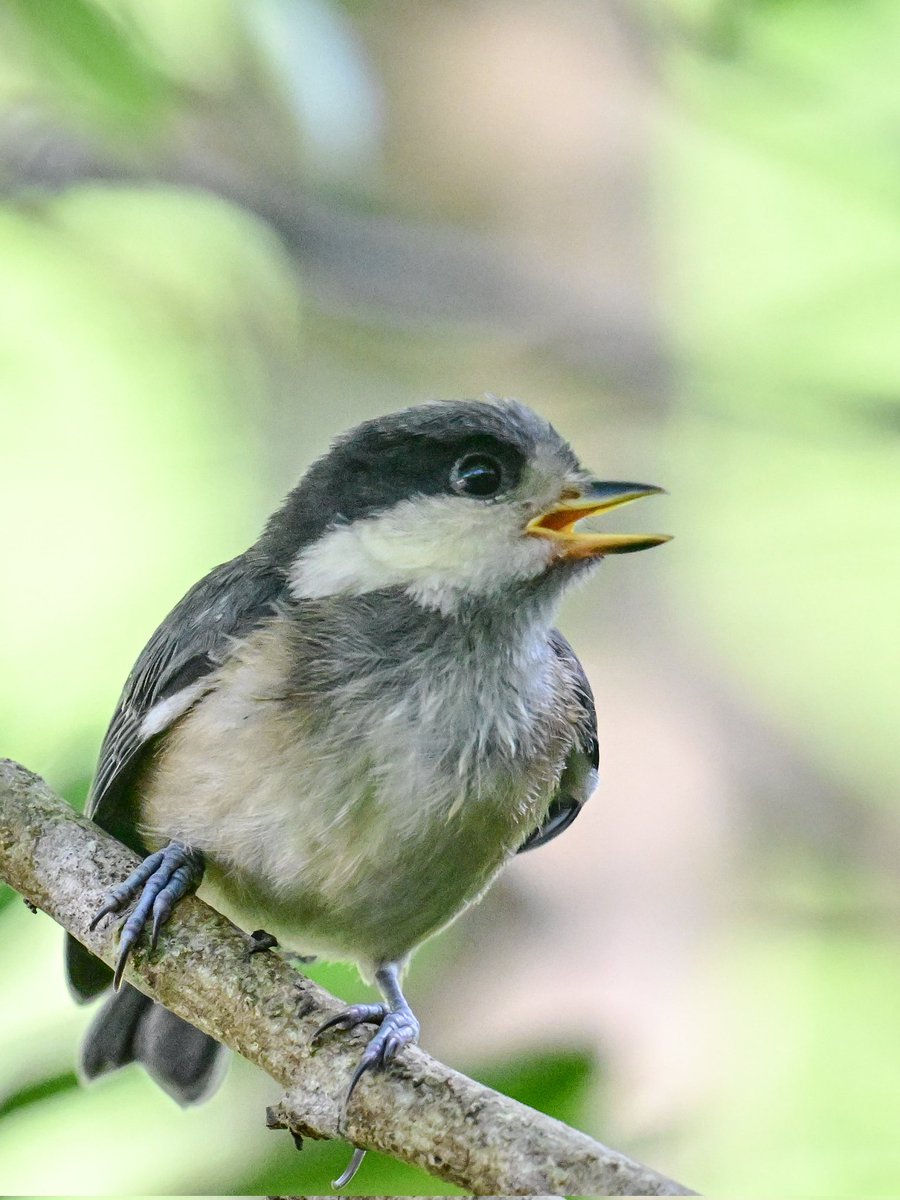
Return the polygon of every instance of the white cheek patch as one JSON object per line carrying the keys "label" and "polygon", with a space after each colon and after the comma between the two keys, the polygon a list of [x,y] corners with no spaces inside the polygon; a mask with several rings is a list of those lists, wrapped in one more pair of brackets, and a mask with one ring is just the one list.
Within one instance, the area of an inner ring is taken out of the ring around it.
{"label": "white cheek patch", "polygon": [[436,607],[452,607],[452,597],[464,594],[488,594],[514,582],[538,576],[546,569],[554,550],[548,540],[525,535],[527,516],[518,505],[507,503],[486,504],[460,497],[440,496],[405,500],[383,513],[332,529],[296,557],[289,575],[290,590],[295,598],[313,598],[339,594],[359,594],[387,587],[405,587],[420,601]]}

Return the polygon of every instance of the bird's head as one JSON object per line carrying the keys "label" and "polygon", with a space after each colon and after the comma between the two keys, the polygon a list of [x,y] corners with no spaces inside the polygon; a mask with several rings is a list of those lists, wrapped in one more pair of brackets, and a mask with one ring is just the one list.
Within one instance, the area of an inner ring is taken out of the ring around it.
{"label": "bird's head", "polygon": [[662,490],[652,485],[596,481],[582,467],[571,448],[548,423],[518,401],[490,400],[433,402],[365,422],[345,434],[311,468],[268,524],[260,544],[286,568],[292,594],[299,599],[343,594],[358,595],[387,588],[404,590],[423,606],[451,613],[470,600],[482,604],[520,591],[558,593],[564,583],[606,555],[641,550],[667,541],[667,536],[581,532],[577,522]]}

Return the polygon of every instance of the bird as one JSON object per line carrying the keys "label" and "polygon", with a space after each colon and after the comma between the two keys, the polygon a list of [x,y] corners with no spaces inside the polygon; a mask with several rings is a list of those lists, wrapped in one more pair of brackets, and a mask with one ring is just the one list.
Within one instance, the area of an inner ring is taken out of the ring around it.
{"label": "bird", "polygon": [[472,400],[436,400],[370,419],[345,432],[311,465],[247,551],[216,567],[190,589],[153,634],[129,675],[103,741],[86,811],[96,823],[142,857],[141,866],[107,894],[91,927],[112,916],[124,917],[113,970],[69,935],[66,953],[70,989],[79,1001],[110,993],[85,1035],[80,1074],[90,1080],[136,1060],[182,1106],[206,1099],[222,1077],[222,1046],[122,980],[130,954],[143,937],[153,946],[182,896],[194,892],[244,929],[258,929],[262,945],[355,962],[380,988],[382,1003],[350,1005],[316,1032],[317,1039],[367,1023],[374,1028],[346,1091],[345,1105],[365,1072],[386,1068],[421,1030],[403,991],[403,974],[413,951],[480,898],[509,859],[551,842],[571,825],[596,787],[599,753],[592,689],[575,651],[554,625],[562,595],[608,556],[660,546],[668,536],[582,531],[579,521],[664,490],[654,485],[596,479],[552,425],[520,401],[490,396]]}

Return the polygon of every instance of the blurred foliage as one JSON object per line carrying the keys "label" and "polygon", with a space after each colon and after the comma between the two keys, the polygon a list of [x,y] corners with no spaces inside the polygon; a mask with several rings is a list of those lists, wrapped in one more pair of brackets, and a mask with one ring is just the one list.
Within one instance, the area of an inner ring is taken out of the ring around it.
{"label": "blurred foliage", "polygon": [[81,120],[98,123],[108,134],[150,130],[166,114],[170,98],[170,85],[148,55],[148,47],[138,40],[135,29],[118,14],[89,0],[66,0],[66,4],[31,3],[27,0],[6,0],[1,15],[8,39],[7,45],[44,84],[43,94],[48,103],[69,115],[73,110]]}
{"label": "blurred foliage", "polygon": [[710,536],[689,539],[674,562],[680,585],[702,612],[702,628],[770,702],[778,720],[804,740],[834,775],[884,805],[895,806],[900,769],[893,745],[900,652],[895,616],[900,609],[898,474],[900,346],[895,332],[900,311],[900,176],[896,157],[885,152],[900,115],[896,71],[900,8],[883,0],[852,6],[811,3],[736,5],[741,32],[738,59],[723,64],[685,47],[669,58],[670,83],[682,102],[667,122],[658,195],[678,234],[669,240],[668,301],[675,347],[686,363],[678,383],[683,399],[669,433],[683,460],[677,491],[692,525],[703,520]]}
{"label": "blurred foliage", "polygon": [[[672,560],[674,583],[696,622],[698,653],[729,662],[776,727],[809,751],[824,780],[861,813],[870,805],[888,817],[888,847],[895,836],[900,768],[894,745],[900,673],[898,535],[900,319],[900,170],[890,147],[900,112],[896,75],[900,9],[882,0],[849,6],[801,3],[719,4],[708,9],[721,35],[714,55],[684,41],[669,54],[667,80],[680,104],[665,114],[656,208],[669,224],[667,302],[674,348],[682,363],[668,442],[680,465],[673,493],[692,532]],[[716,1105],[681,1169],[714,1192],[739,1186],[750,1194],[809,1192],[875,1194],[900,1182],[897,1134],[900,1034],[886,1012],[897,985],[897,890],[871,837],[861,833],[864,861],[852,831],[828,846],[828,866],[815,865],[807,849],[777,847],[754,892],[764,906],[794,917],[742,921],[721,951],[719,986],[727,996],[731,1104]],[[834,819],[819,797],[820,829]],[[791,806],[798,798],[775,794],[769,804]]]}
{"label": "blurred foliage", "polygon": [[[0,694],[0,714],[6,751],[59,778],[56,763],[66,764],[62,784],[90,773],[97,714],[110,707],[121,683],[121,663],[140,649],[141,632],[159,621],[159,592],[172,597],[192,581],[198,558],[229,556],[235,534],[251,538],[265,415],[245,406],[245,398],[269,390],[267,358],[289,363],[302,340],[297,282],[283,267],[273,238],[250,219],[215,199],[175,193],[84,187],[47,200],[29,199],[0,213],[0,241],[5,267],[0,284],[4,390],[16,398],[4,418],[9,453],[0,485],[5,511],[18,509],[16,497],[30,494],[28,509],[6,532],[5,548],[22,586],[2,590],[0,619],[19,635],[0,644],[0,671],[19,685]],[[54,483],[69,470],[75,452],[84,482],[74,494],[61,495]],[[150,569],[161,586],[155,594],[141,594]],[[126,620],[118,610],[123,593],[134,598]],[[59,582],[64,580],[65,611],[61,620]],[[75,651],[74,669],[58,670]]]}
{"label": "blurred foliage", "polygon": [[[384,97],[404,55],[379,56],[373,26],[383,21],[400,48],[411,7],[390,18],[371,2],[191,0],[4,0],[0,7],[0,144],[27,148],[0,165],[0,383],[5,579],[0,594],[0,753],[21,759],[81,804],[102,730],[124,676],[150,629],[199,573],[248,544],[265,514],[331,434],[359,418],[431,394],[475,394],[489,387],[535,399],[592,450],[594,412],[602,409],[606,462],[638,445],[660,459],[679,542],[658,575],[695,661],[803,755],[845,809],[838,821],[818,792],[802,798],[753,784],[753,808],[729,817],[751,844],[727,899],[729,921],[698,967],[712,1014],[705,1054],[725,1068],[714,1099],[631,1136],[628,1150],[710,1192],[888,1194],[900,1183],[896,1129],[900,1042],[891,1002],[897,991],[897,809],[898,415],[900,272],[897,54],[900,8],[891,0],[844,5],[813,0],[641,0],[625,13],[653,66],[652,227],[672,370],[670,393],[627,404],[599,396],[598,379],[474,323],[411,332],[372,302],[354,312],[316,304],[299,254],[254,213],[217,195],[209,179],[311,191],[329,203],[376,209],[393,112]],[[346,1164],[346,1146],[309,1144],[298,1156],[288,1138],[261,1128],[272,1085],[237,1061],[222,1092],[201,1110],[180,1113],[136,1070],[83,1092],[72,1074],[74,1048],[90,1014],[71,1005],[61,983],[59,931],[0,887],[0,1178],[17,1191],[317,1193]],[[617,1127],[608,1078],[590,1052],[537,1046],[512,1062],[464,1065],[487,1083],[605,1138]],[[447,1193],[429,1177],[370,1155],[357,1181],[362,1191]],[[66,179],[71,144],[45,149],[34,114],[84,141],[101,164],[91,179]],[[456,929],[416,958],[414,987],[451,988]],[[860,836],[784,841],[774,810],[795,808],[817,830],[861,830]],[[364,994],[351,968],[322,963],[315,976],[338,994]]]}

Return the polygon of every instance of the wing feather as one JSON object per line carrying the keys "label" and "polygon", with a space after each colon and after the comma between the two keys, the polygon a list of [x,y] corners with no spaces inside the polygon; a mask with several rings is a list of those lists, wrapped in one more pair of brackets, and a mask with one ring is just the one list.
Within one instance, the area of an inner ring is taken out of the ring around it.
{"label": "wing feather", "polygon": [[[191,588],[151,637],[130,673],[102,744],[98,767],[85,811],[103,828],[140,854],[147,854],[136,827],[134,804],[128,788],[148,746],[203,694],[203,681],[226,659],[235,638],[240,638],[272,614],[284,588],[284,575],[253,549],[217,567]],[[85,1001],[104,990],[112,979],[112,971],[71,936],[66,937],[66,961],[70,988],[77,1001]],[[156,714],[149,723],[148,714]]]}
{"label": "wing feather", "polygon": [[[274,605],[284,589],[284,576],[266,559],[251,550],[217,567],[191,588],[151,637],[128,677],[102,745],[98,766],[85,812],[96,822],[139,852],[146,852],[136,833],[127,787],[148,745],[203,694],[203,683],[227,657],[234,639],[242,637],[274,612]],[[152,712],[155,720],[146,720]]]}
{"label": "wing feather", "polygon": [[552,801],[543,822],[532,832],[519,848],[518,854],[539,847],[554,839],[571,825],[596,786],[599,761],[599,749],[595,706],[591,688],[581,664],[567,639],[557,630],[552,630],[549,639],[552,648],[565,667],[572,681],[575,703],[574,728],[575,742],[561,776],[558,792]]}

